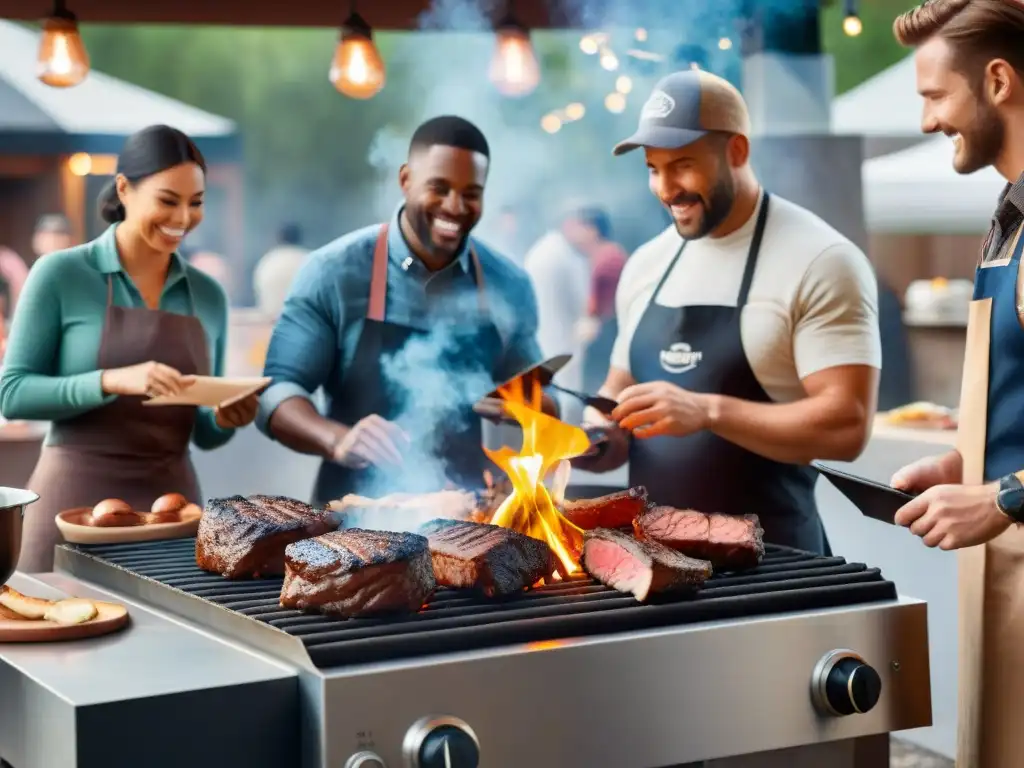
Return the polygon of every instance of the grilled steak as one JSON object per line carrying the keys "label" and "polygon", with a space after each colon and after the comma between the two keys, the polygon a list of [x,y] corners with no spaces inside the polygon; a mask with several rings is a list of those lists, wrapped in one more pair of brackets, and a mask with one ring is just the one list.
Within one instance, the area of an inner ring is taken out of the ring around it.
{"label": "grilled steak", "polygon": [[201,569],[230,578],[258,577],[284,574],[284,550],[290,543],[334,530],[339,526],[331,513],[290,498],[256,495],[247,498],[240,496],[209,500],[206,505],[197,533],[196,562]]}
{"label": "grilled steak", "polygon": [[606,529],[585,532],[581,564],[591,576],[607,586],[627,594],[632,593],[641,603],[654,594],[684,592],[696,589],[712,576],[712,563],[688,557],[657,542],[638,540],[628,533]]}
{"label": "grilled steak", "polygon": [[413,534],[352,528],[328,533],[288,545],[285,557],[285,577],[279,602],[283,607],[303,610],[312,609],[347,617],[389,612],[418,610],[433,592],[436,586],[426,537]]}
{"label": "grilled steak", "polygon": [[637,538],[656,541],[689,556],[709,560],[717,569],[732,570],[756,567],[764,555],[763,530],[756,515],[736,516],[704,513],[692,510],[682,510],[663,506],[654,508],[640,516],[634,522],[634,530]]}
{"label": "grilled steak", "polygon": [[562,515],[578,527],[585,530],[591,530],[599,528],[619,528],[631,526],[633,520],[644,512],[648,505],[647,492],[646,488],[641,486],[592,499],[565,501],[562,510]]}
{"label": "grilled steak", "polygon": [[517,592],[544,578],[550,578],[559,563],[547,543],[506,528],[487,524],[439,519],[429,522],[420,529],[428,539],[435,577],[439,585],[457,588],[475,588],[490,596],[505,595]]}

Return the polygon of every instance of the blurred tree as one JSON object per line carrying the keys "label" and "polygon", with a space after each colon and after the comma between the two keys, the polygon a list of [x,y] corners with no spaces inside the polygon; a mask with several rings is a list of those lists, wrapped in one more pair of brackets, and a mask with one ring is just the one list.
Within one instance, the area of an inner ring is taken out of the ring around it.
{"label": "blurred tree", "polygon": [[892,32],[893,20],[901,13],[919,4],[918,0],[863,0],[856,5],[863,27],[861,34],[855,37],[848,37],[843,31],[846,3],[842,0],[828,0],[822,11],[822,28],[823,48],[835,58],[836,93],[840,94],[852,88],[907,56],[909,52],[897,43]]}

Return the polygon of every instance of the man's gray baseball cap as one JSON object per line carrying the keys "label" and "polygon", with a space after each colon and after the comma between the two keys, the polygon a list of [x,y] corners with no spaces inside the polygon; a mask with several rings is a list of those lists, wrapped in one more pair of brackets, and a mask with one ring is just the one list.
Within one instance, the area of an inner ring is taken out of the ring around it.
{"label": "man's gray baseball cap", "polygon": [[613,154],[620,155],[640,147],[663,149],[677,149],[695,142],[710,132],[750,135],[750,118],[744,99],[738,90],[725,79],[701,70],[690,69],[670,74],[659,81],[641,111],[638,129],[632,136],[615,146]]}

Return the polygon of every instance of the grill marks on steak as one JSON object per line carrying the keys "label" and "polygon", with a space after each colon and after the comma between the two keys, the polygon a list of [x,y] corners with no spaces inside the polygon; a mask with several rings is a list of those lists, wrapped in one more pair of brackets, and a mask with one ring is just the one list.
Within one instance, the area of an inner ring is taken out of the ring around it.
{"label": "grill marks on steak", "polygon": [[366,530],[353,528],[329,533],[288,545],[285,556],[285,576],[280,601],[282,607],[303,610],[313,609],[345,617],[355,617],[380,613],[418,610],[432,594],[436,586],[427,539],[415,534]]}
{"label": "grill marks on steak", "polygon": [[693,510],[682,510],[664,506],[653,508],[634,520],[634,530],[637,538],[655,541],[690,556],[708,560],[717,568],[724,570],[733,570],[756,567],[764,556],[763,530],[756,515],[736,516],[704,513]]}
{"label": "grill marks on steak", "polygon": [[230,578],[258,577],[284,574],[285,548],[293,542],[319,535],[338,528],[331,512],[286,497],[255,495],[247,498],[240,496],[209,500],[206,505],[197,533],[196,562],[201,569]]}
{"label": "grill marks on steak", "polygon": [[585,530],[591,530],[599,528],[622,528],[631,526],[634,519],[641,515],[648,506],[647,489],[642,486],[632,488],[592,499],[565,501],[562,510],[562,515],[578,527]]}
{"label": "grill marks on steak", "polygon": [[594,578],[610,588],[633,595],[643,603],[650,595],[694,591],[712,576],[712,566],[709,562],[692,558],[654,541],[642,541],[625,532],[604,529],[585,532],[581,565]]}
{"label": "grill marks on steak", "polygon": [[426,524],[419,530],[427,537],[436,580],[440,585],[456,588],[473,588],[490,597],[512,594],[545,578],[550,578],[557,567],[558,561],[547,543],[506,528],[482,523],[437,519]]}

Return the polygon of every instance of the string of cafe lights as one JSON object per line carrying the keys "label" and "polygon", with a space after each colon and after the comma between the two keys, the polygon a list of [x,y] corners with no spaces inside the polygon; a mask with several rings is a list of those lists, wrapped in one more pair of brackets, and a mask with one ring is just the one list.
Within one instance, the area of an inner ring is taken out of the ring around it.
{"label": "string of cafe lights", "polygon": [[[357,13],[355,0],[350,0],[348,16],[342,26],[328,72],[329,81],[342,94],[355,99],[368,100],[381,91],[386,83],[386,66],[374,41],[372,27]],[[90,70],[90,58],[80,34],[77,16],[69,10],[67,0],[54,0],[53,11],[43,22],[37,58],[37,78],[46,85],[56,88],[71,88],[84,81]],[[527,28],[517,21],[510,0],[506,15],[495,27],[495,46],[488,72],[489,80],[503,96],[515,98],[527,95],[536,89],[541,76],[539,63]],[[597,55],[601,67],[608,72],[616,72],[620,67],[619,57],[610,46],[610,36],[602,31],[582,36],[579,45],[584,54]],[[581,120],[586,111],[582,104],[575,102],[542,117],[541,126],[550,133],[555,133],[566,123]],[[626,96],[632,91],[632,82],[625,74],[616,78],[615,89],[604,98],[605,109],[615,114],[623,112],[626,106]],[[843,32],[850,37],[858,37],[863,31],[863,24],[857,12],[857,0],[844,0]],[[625,51],[626,56],[643,61],[664,62],[663,56],[640,47],[632,47]],[[718,41],[718,49],[725,51],[733,47],[732,38],[722,35]],[[637,43],[645,43],[648,38],[647,29],[637,28],[633,36]]]}
{"label": "string of cafe lights", "polygon": [[[609,43],[610,36],[605,32],[591,32],[581,38],[579,43],[580,51],[589,56],[599,55],[599,62],[602,68],[611,73],[619,68],[619,60]],[[542,116],[540,123],[543,130],[550,134],[557,133],[565,124],[579,121],[585,114],[584,106],[577,101],[562,109],[554,110]],[[604,107],[613,114],[623,113],[627,105],[627,96],[632,90],[632,80],[626,75],[620,75],[616,80],[615,89],[604,97]],[[844,0],[843,31],[848,37],[858,37],[863,31],[863,24],[858,14],[856,0]],[[666,57],[646,49],[634,47],[626,50],[626,55],[635,59],[651,62],[662,62]],[[733,49],[733,40],[727,35],[721,35],[716,43],[720,51],[727,51]],[[647,29],[637,28],[633,36],[637,43],[645,43],[648,38]],[[698,62],[691,62],[690,67],[700,68]]]}

